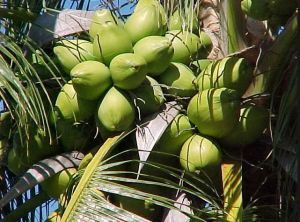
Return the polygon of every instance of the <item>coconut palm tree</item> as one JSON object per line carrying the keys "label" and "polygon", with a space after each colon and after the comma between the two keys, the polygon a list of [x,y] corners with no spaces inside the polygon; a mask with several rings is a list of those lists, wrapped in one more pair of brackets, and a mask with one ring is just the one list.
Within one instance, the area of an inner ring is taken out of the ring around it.
{"label": "coconut palm tree", "polygon": [[[205,32],[212,41],[212,47],[205,56],[211,60],[217,60],[230,56],[246,59],[253,70],[252,82],[242,97],[242,104],[254,104],[268,109],[269,113],[268,127],[259,139],[248,145],[238,149],[222,148],[223,158],[217,181],[205,172],[190,173],[172,165],[171,161],[174,156],[155,150],[154,146],[173,119],[167,117],[178,114],[179,101],[187,102],[182,98],[176,97],[174,102],[164,104],[158,115],[150,115],[140,121],[137,127],[114,134],[101,131],[101,127],[96,127],[94,119],[77,123],[73,127],[79,136],[69,138],[66,142],[62,141],[58,122],[53,117],[56,111],[55,102],[60,90],[70,79],[60,65],[53,52],[53,47],[59,39],[79,39],[89,40],[88,32],[93,12],[96,8],[108,8],[117,17],[125,23],[138,1],[74,1],[53,0],[51,1],[7,0],[0,2],[1,27],[0,62],[0,96],[3,106],[0,112],[0,220],[5,221],[43,221],[53,210],[53,204],[58,204],[57,214],[62,216],[61,221],[183,221],[188,219],[193,221],[288,221],[297,219],[296,199],[297,175],[297,151],[296,118],[297,73],[298,67],[296,49],[297,23],[298,10],[296,1],[290,0],[286,10],[282,1],[265,0],[268,10],[257,15],[257,1],[209,0],[197,0],[181,1],[165,0],[160,2],[165,10],[168,24],[174,12],[178,11],[182,29],[193,33],[193,22],[198,33]],[[54,197],[45,190],[47,179],[66,169],[75,167],[79,170],[71,177],[64,195]],[[34,141],[46,140],[42,144],[44,152],[38,150],[30,151],[32,137]],[[152,144],[147,152],[137,151],[136,146],[143,149],[143,139]],[[76,147],[80,143],[88,144],[83,150]],[[134,135],[137,139],[138,146],[131,141]],[[12,153],[13,147],[19,147],[19,152]],[[150,129],[151,136],[144,130]],[[168,120],[163,122],[161,115]]]}

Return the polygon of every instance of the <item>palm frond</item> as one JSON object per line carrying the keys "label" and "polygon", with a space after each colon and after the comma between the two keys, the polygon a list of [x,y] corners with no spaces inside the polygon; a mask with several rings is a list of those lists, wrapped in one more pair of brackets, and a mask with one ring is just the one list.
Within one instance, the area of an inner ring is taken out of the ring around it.
{"label": "palm frond", "polygon": [[18,219],[23,217],[25,216],[33,210],[49,200],[49,196],[44,192],[40,192],[40,193],[31,196],[29,200],[24,201],[24,203],[19,206],[15,209],[13,210],[6,216],[0,221],[4,222],[17,221]]}
{"label": "palm frond", "polygon": [[[175,103],[176,102],[171,102],[164,105],[166,106],[164,111],[160,113],[156,113],[143,121],[147,123],[146,125],[143,124],[137,128],[136,133],[136,139],[137,147],[139,150],[139,156],[141,161],[145,161],[147,160],[149,156],[151,151],[156,143],[160,138],[168,126],[179,112],[181,108],[182,109],[180,105]],[[139,172],[140,172],[143,166],[141,163],[139,166]]]}
{"label": "palm frond", "polygon": [[[104,201],[108,201],[112,198],[119,196],[128,200],[128,202],[142,201],[146,201],[159,206],[181,212],[182,214],[199,221],[205,221],[204,215],[216,218],[222,217],[222,210],[218,203],[219,197],[212,184],[207,184],[207,181],[203,180],[196,175],[188,174],[194,181],[193,183],[188,179],[181,177],[181,170],[151,161],[143,162],[146,168],[151,168],[150,171],[163,173],[165,175],[187,184],[193,188],[188,188],[175,182],[171,179],[165,179],[163,175],[157,176],[141,172],[129,170],[123,166],[134,164],[138,165],[141,161],[136,159],[130,159],[123,161],[112,161],[113,158],[124,159],[123,155],[126,152],[139,151],[137,150],[127,150],[123,153],[119,153],[109,158],[96,168],[87,185],[81,190],[81,194],[77,201],[73,206],[72,202],[73,194],[64,214],[63,220],[70,221],[85,217],[85,215],[91,215],[89,219],[95,221],[102,221],[103,209],[96,203]],[[190,213],[185,210],[179,210],[177,206],[177,202],[169,197],[161,194],[172,192],[176,193],[177,189],[178,190],[210,204],[211,208],[210,212],[204,208],[199,209],[198,207],[185,205],[195,213]],[[131,215],[131,219],[123,214],[118,214],[124,210],[112,205],[111,221],[136,221],[134,214],[127,212],[128,215]],[[207,189],[216,194],[214,198],[207,194]],[[199,184],[207,188],[205,192],[203,188],[199,188]],[[157,190],[158,194],[153,194],[151,189]],[[72,207],[70,213],[67,208]],[[100,194],[95,197],[95,192]],[[141,179],[137,179],[137,175],[139,175]],[[94,206],[94,208],[90,208],[86,206]],[[124,206],[125,210],[129,206]],[[86,173],[81,176],[84,178]],[[87,167],[85,171],[90,170]],[[78,191],[76,187],[75,193]],[[139,220],[144,221],[140,217]],[[108,203],[109,207],[112,204]],[[194,184],[196,180],[197,185]],[[142,188],[146,188],[146,191]],[[96,220],[96,214],[98,217]]]}
{"label": "palm frond", "polygon": [[79,164],[83,157],[82,153],[74,151],[74,152],[62,154],[46,159],[40,161],[32,166],[17,182],[0,200],[0,207],[3,207],[12,200],[16,198],[23,193],[30,189],[57,173],[65,169],[79,166]]}

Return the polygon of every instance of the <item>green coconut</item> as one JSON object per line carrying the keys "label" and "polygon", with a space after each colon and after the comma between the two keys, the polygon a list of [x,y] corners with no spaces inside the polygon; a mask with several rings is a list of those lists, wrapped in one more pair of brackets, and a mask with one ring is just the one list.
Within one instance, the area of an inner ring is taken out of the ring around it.
{"label": "green coconut", "polygon": [[270,0],[242,0],[241,3],[241,8],[244,13],[249,16],[257,20],[258,20],[262,21],[267,19],[270,17],[271,13],[270,9],[268,7],[268,1]]}
{"label": "green coconut", "polygon": [[146,5],[138,10],[133,12],[131,16],[129,17],[124,26],[125,30],[127,31],[130,36],[132,42],[135,43],[141,39],[148,36],[160,36],[165,34],[165,29],[163,21],[163,18],[160,12],[156,6],[152,5]]}
{"label": "green coconut", "polygon": [[212,60],[208,59],[198,59],[200,60],[196,60],[192,62],[191,67],[191,68],[197,75],[203,71],[208,65],[212,63]]}
{"label": "green coconut", "polygon": [[109,25],[109,22],[102,25],[102,28],[96,35],[93,42],[93,52],[96,57],[98,61],[102,62],[108,66],[113,58],[118,55],[124,53],[129,53],[133,51],[133,48],[131,40],[129,34],[120,26]]}
{"label": "green coconut", "polygon": [[11,116],[9,112],[0,112],[0,138],[4,137],[8,137],[11,130],[12,124],[13,123],[12,120]]}
{"label": "green coconut", "polygon": [[239,117],[240,103],[240,96],[238,92],[234,90],[226,88],[213,88],[201,91],[191,99],[188,105],[187,110],[187,115],[190,121],[197,126],[198,129],[201,134],[218,138],[222,138],[231,131],[238,122]]}
{"label": "green coconut", "polygon": [[117,133],[119,132],[109,130],[101,123],[98,117],[98,113],[96,113],[95,116],[95,120],[96,126],[102,140],[103,141],[107,140],[108,138],[113,137]]}
{"label": "green coconut", "polygon": [[99,105],[98,110],[98,119],[105,128],[110,131],[123,131],[129,129],[133,125],[135,117],[135,109],[130,99],[124,91],[115,87],[111,87],[102,100]]}
{"label": "green coconut", "polygon": [[111,74],[109,68],[102,63],[95,61],[86,61],[78,64],[71,70],[70,74],[72,79],[72,83],[74,88],[77,93],[78,97],[88,100],[96,100],[100,98],[112,85]]}
{"label": "green coconut", "polygon": [[13,137],[13,144],[12,148],[9,152],[8,159],[8,167],[11,171],[17,175],[24,173],[29,167],[41,160],[50,156],[54,155],[58,153],[58,147],[54,144],[50,144],[50,139],[48,135],[41,129],[31,126],[28,130],[27,135],[24,129],[19,132],[15,133]]}
{"label": "green coconut", "polygon": [[237,125],[227,135],[221,139],[221,142],[228,146],[233,147],[237,147],[249,145],[255,141],[261,136],[263,132],[267,127],[269,120],[269,111],[265,108],[252,105],[247,105],[241,108],[239,121]]}
{"label": "green coconut", "polygon": [[91,24],[89,30],[89,35],[92,42],[97,33],[98,32],[102,29],[102,25],[106,23],[109,25],[117,25],[122,26],[123,24],[113,13],[111,10],[107,9],[99,9],[95,11],[92,17]]}
{"label": "green coconut", "polygon": [[183,144],[187,139],[193,135],[193,127],[190,122],[187,116],[183,114],[178,114],[164,132],[157,144],[157,150],[161,152],[164,152],[169,153],[175,155],[179,155],[181,148]]}
{"label": "green coconut", "polygon": [[[209,35],[205,32],[200,30],[199,33],[200,45],[197,46],[197,45],[194,47],[199,47],[197,52],[197,56],[195,56],[199,59],[202,59],[207,58],[213,47],[213,44],[211,39]],[[198,43],[196,38],[194,42]],[[194,37],[195,39],[195,36]]]}
{"label": "green coconut", "polygon": [[199,49],[201,44],[200,39],[198,36],[193,33],[187,31],[175,30],[171,30],[173,31],[168,31],[165,36],[172,42],[172,46],[174,47],[174,52],[173,56],[171,60],[173,62],[177,62],[185,64],[189,64],[190,61],[197,56],[197,53]]}
{"label": "green coconut", "polygon": [[161,106],[164,102],[165,101],[162,89],[161,89],[160,85],[156,80],[149,76],[146,76],[146,78],[144,82],[137,88],[132,91],[132,93],[134,97],[136,106],[138,109],[141,115],[144,116],[151,114],[159,110]]}
{"label": "green coconut", "polygon": [[144,81],[146,77],[147,68],[147,64],[145,60],[142,56],[138,54],[129,53],[125,53],[117,56],[113,58],[111,62],[109,67],[114,85],[122,89],[129,90],[137,88]]}
{"label": "green coconut", "polygon": [[90,42],[86,40],[79,39],[76,39],[72,40],[62,40],[56,43],[53,49],[53,51],[59,63],[62,67],[65,72],[68,74],[73,67],[81,62],[91,60],[96,60],[96,58],[93,54],[93,44]]}
{"label": "green coconut", "polygon": [[202,136],[195,134],[187,140],[184,143],[180,152],[180,163],[182,168],[190,172],[196,172],[197,170],[201,170],[210,171],[216,168],[216,166],[220,165],[222,156],[220,150],[219,145],[212,140]]}
{"label": "green coconut", "polygon": [[191,69],[187,66],[185,64],[172,62],[165,72],[161,74],[158,78],[158,80],[160,83],[170,87],[166,89],[167,93],[177,96],[184,97],[190,97],[196,94],[196,89],[193,83],[196,77],[195,76]]}
{"label": "green coconut", "polygon": [[76,123],[70,122],[62,119],[58,119],[56,123],[56,127],[58,138],[62,145],[63,151],[67,151],[80,150],[84,150],[84,149],[88,143],[89,139],[91,139],[90,132],[91,130],[88,124],[84,123]]}
{"label": "green coconut", "polygon": [[61,195],[65,193],[68,186],[73,176],[77,171],[77,169],[73,168],[68,168],[50,177],[43,182],[41,184],[43,190],[51,197],[57,199],[59,199]]}
{"label": "green coconut", "polygon": [[180,13],[181,12],[177,9],[171,16],[169,19],[168,31],[169,30],[183,30],[183,19],[184,19]]}
{"label": "green coconut", "polygon": [[[191,29],[191,21],[188,20],[192,18],[187,18],[186,20],[186,24],[184,24],[184,16],[180,14],[179,10],[177,9],[171,16],[169,19],[169,30],[183,30],[190,31]],[[199,26],[199,22],[197,18],[196,14],[194,14],[192,20],[193,18],[192,25],[192,32],[197,34]]]}
{"label": "green coconut", "polygon": [[155,6],[158,11],[159,11],[160,15],[159,17],[162,19],[161,24],[162,22],[163,28],[163,29],[164,34],[167,29],[167,16],[164,8],[161,4],[160,1],[156,0],[139,0],[134,9],[134,12],[136,12],[140,10],[145,7],[151,6]]}
{"label": "green coconut", "polygon": [[93,114],[96,108],[96,102],[79,98],[77,95],[77,93],[74,88],[71,81],[70,81],[64,85],[61,90],[57,97],[57,99],[55,103],[55,108],[59,114],[59,115],[62,119],[67,120],[73,122],[78,122],[89,119]]}
{"label": "green coconut", "polygon": [[161,74],[162,72],[166,70],[170,63],[172,57],[174,53],[174,49],[171,42],[166,37],[158,36],[150,36],[142,39],[135,44],[133,49],[135,54],[141,55],[146,61],[147,63],[148,75],[153,76],[157,76]]}
{"label": "green coconut", "polygon": [[134,11],[137,11],[143,8],[143,7],[151,5],[156,6],[160,9],[158,10],[163,12],[160,13],[163,13],[164,11],[164,9],[159,0],[139,0],[136,5],[134,9]]}
{"label": "green coconut", "polygon": [[1,138],[0,141],[0,162],[2,162],[2,163],[6,161],[8,151],[9,143],[8,145],[8,140],[5,138]]}
{"label": "green coconut", "polygon": [[22,175],[27,169],[28,167],[29,166],[25,165],[19,157],[15,149],[13,148],[9,150],[7,158],[7,168],[14,174],[18,176]]}
{"label": "green coconut", "polygon": [[[50,145],[50,140],[49,136],[46,132],[39,128],[29,128],[28,134],[26,137],[26,133],[25,130],[20,131],[22,132],[18,132],[14,135],[13,144],[13,148],[16,149],[17,153],[22,160],[27,164],[31,165],[37,162],[43,158],[57,153],[57,148],[54,143]],[[34,126],[29,126],[32,127]]]}
{"label": "green coconut", "polygon": [[208,65],[199,75],[196,80],[196,84],[199,91],[211,88],[219,88],[224,87],[236,90],[241,96],[246,90],[251,82],[252,78],[252,72],[253,70],[247,60],[243,58],[233,57],[227,57],[216,61]]}

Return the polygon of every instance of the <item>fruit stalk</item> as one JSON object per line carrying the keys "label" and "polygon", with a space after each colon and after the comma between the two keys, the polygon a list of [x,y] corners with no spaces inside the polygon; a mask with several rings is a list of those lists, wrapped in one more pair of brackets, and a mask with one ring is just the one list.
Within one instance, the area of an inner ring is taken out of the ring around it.
{"label": "fruit stalk", "polygon": [[123,135],[123,133],[122,133],[118,135],[107,139],[104,143],[99,149],[95,156],[87,166],[85,171],[71,198],[63,215],[61,222],[66,222],[74,209],[75,208],[79,198],[81,197],[83,192],[82,192],[84,188],[88,183],[96,168],[103,160],[112,150],[120,140]]}
{"label": "fruit stalk", "polygon": [[225,0],[221,2],[222,6],[222,8],[220,14],[221,18],[220,21],[224,23],[221,26],[221,33],[223,41],[222,45],[221,43],[222,50],[225,56],[229,54],[234,53],[246,48],[246,44],[244,38],[246,28],[246,24],[245,19],[242,12],[241,7],[240,1],[232,0]]}

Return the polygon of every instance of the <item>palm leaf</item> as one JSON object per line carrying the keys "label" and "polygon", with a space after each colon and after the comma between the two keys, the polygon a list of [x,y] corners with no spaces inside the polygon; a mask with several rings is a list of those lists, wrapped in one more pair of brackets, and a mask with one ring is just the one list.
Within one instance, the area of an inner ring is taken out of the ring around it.
{"label": "palm leaf", "polygon": [[[185,215],[198,221],[205,221],[201,217],[205,211],[196,207],[185,205],[169,198],[159,195],[153,194],[133,188],[130,186],[139,184],[147,187],[152,186],[157,187],[163,191],[172,190],[181,190],[195,197],[197,197],[210,203],[213,209],[210,213],[212,218],[216,218],[218,217],[211,212],[215,213],[217,208],[219,211],[218,215],[221,215],[221,209],[213,198],[202,191],[202,189],[194,185],[186,179],[182,179],[183,182],[195,187],[194,189],[190,189],[164,178],[141,173],[140,176],[145,179],[136,179],[137,172],[125,170],[114,170],[114,168],[132,162],[136,161],[139,163],[141,161],[131,159],[129,160],[116,162],[112,161],[109,158],[101,163],[102,164],[95,168],[95,169],[85,188],[79,190],[78,188],[83,186],[81,180],[87,180],[84,175],[89,174],[90,170],[89,166],[93,165],[93,161],[87,166],[75,191],[72,195],[65,212],[63,216],[63,221],[71,221],[85,218],[87,214],[91,216],[86,217],[86,221],[105,221],[106,216],[103,211],[103,201],[108,201],[105,197],[104,193],[116,195],[120,195],[125,197],[132,198],[132,201],[137,200],[148,200],[153,204],[158,205],[181,212],[181,214]],[[119,213],[125,211],[108,203],[107,204],[111,211],[111,217],[110,221],[137,221],[135,220],[146,221],[129,212],[128,211],[125,215]],[[161,170],[167,174],[165,175],[171,175],[180,179],[180,170],[154,162],[148,161],[143,164],[153,167],[157,171]],[[206,181],[199,179],[197,175],[189,175],[200,182],[209,189],[213,189]],[[187,208],[190,208],[200,216],[195,215],[185,209],[181,209],[179,206],[183,207],[183,205]],[[74,205],[72,204],[72,200],[75,194],[80,195]],[[98,192],[98,196],[94,194]],[[103,145],[100,150],[104,148]],[[218,200],[220,197],[216,197]],[[97,202],[100,206],[96,204]]]}
{"label": "palm leaf", "polygon": [[221,29],[221,34],[222,42],[221,46],[223,55],[226,56],[232,53],[237,52],[246,48],[246,43],[244,39],[244,34],[246,29],[245,24],[246,26],[246,21],[242,13],[241,9],[241,5],[239,1],[229,0],[221,1],[220,20],[222,23],[220,27]]}
{"label": "palm leaf", "polygon": [[76,151],[72,151],[74,152],[57,155],[51,158],[45,159],[33,165],[18,181],[6,194],[0,201],[0,208],[4,207],[6,204],[20,195],[48,178],[65,169],[79,166],[79,164],[83,157],[82,153]]}
{"label": "palm leaf", "polygon": [[[168,208],[178,209],[178,206],[174,205],[174,200],[164,197],[151,194],[126,186],[119,184],[123,183],[135,185],[140,184],[161,187],[160,189],[169,189],[174,190],[179,189],[208,202],[217,208],[218,203],[200,189],[186,180],[182,180],[194,187],[195,191],[191,191],[169,180],[152,175],[145,174],[140,172],[140,167],[137,172],[125,171],[112,171],[111,168],[130,162],[137,161],[139,166],[145,165],[152,167],[154,171],[161,171],[168,175],[180,180],[180,170],[162,164],[146,161],[147,157],[143,160],[135,160],[131,159],[127,161],[107,163],[113,158],[108,155],[124,137],[125,133],[107,139],[105,143],[101,146],[96,154],[84,170],[83,174],[74,193],[73,193],[64,213],[62,221],[71,221],[83,217],[88,213],[98,214],[100,222],[100,215],[104,214],[97,205],[95,208],[87,207],[93,205],[97,201],[101,203],[104,199],[103,194],[99,196],[95,195],[96,190],[117,195],[121,195],[140,200],[144,200],[150,198],[153,203]],[[149,143],[145,143],[144,134],[142,137],[139,135],[143,142],[141,144],[143,149],[145,148],[152,149],[154,145],[173,118],[178,111],[178,107],[171,103],[163,110],[148,123],[146,125],[149,131],[146,138]],[[120,214],[119,208],[113,208],[115,217],[113,221],[123,220],[124,215]],[[135,221],[136,216],[128,212],[132,219],[127,218],[125,221]],[[159,122],[161,129],[157,130],[156,125],[153,129],[153,124]],[[124,177],[123,174],[128,175],[133,175],[130,177]],[[194,217],[199,218],[189,213],[189,217]],[[147,179],[136,179],[137,176]],[[207,182],[200,180],[200,183],[204,184]],[[208,186],[208,190],[213,188]],[[194,179],[198,176],[193,175]],[[148,156],[151,150],[148,150]],[[96,221],[95,217],[91,217]],[[138,220],[143,221],[139,218]],[[186,214],[183,210],[182,212]]]}
{"label": "palm leaf", "polygon": [[69,9],[61,11],[53,10],[49,10],[45,13],[40,16],[33,22],[33,26],[30,30],[29,35],[35,42],[41,46],[48,43],[54,39],[59,38],[88,30],[91,22],[91,18],[94,12],[93,11],[73,10],[67,10]]}
{"label": "palm leaf", "polygon": [[[162,221],[165,222],[172,222],[189,221],[189,217],[186,215],[177,210],[176,210],[171,209],[167,211]],[[190,209],[191,202],[187,197],[185,193],[179,193],[179,194],[175,196],[175,202],[176,200],[175,206],[179,209],[186,212],[191,213],[191,207]]]}
{"label": "palm leaf", "polygon": [[243,217],[242,193],[242,167],[240,162],[234,161],[227,161],[229,162],[222,163],[222,176],[224,195],[224,206],[226,213],[226,219],[230,222],[235,222],[233,221],[239,222],[243,221],[242,217]]}
{"label": "palm leaf", "polygon": [[[162,111],[164,112],[156,113],[154,114],[144,121],[148,124],[143,124],[137,128],[136,133],[136,139],[137,147],[139,151],[139,156],[141,161],[146,161],[148,158],[154,146],[160,138],[165,130],[175,117],[180,111],[181,107],[180,105],[175,103],[176,102],[165,103],[166,108]],[[142,162],[140,165],[139,163],[139,168],[138,172],[139,174],[143,166]]]}
{"label": "palm leaf", "polygon": [[82,177],[73,195],[68,204],[63,216],[62,221],[68,221],[73,216],[72,213],[75,212],[75,209],[81,209],[78,205],[82,202],[79,200],[83,197],[81,196],[91,197],[91,189],[87,189],[87,187],[92,176],[95,170],[95,169],[98,165],[109,152],[116,146],[120,139],[122,135],[123,134],[121,134],[114,137],[107,139],[103,145],[99,148],[99,150],[91,161],[86,168]]}
{"label": "palm leaf", "polygon": [[40,192],[40,193],[32,197],[24,203],[15,209],[2,220],[0,221],[5,222],[17,221],[20,217],[21,218],[25,215],[30,212],[34,209],[43,204],[48,200],[49,200],[49,196],[44,192]]}
{"label": "palm leaf", "polygon": [[[298,137],[296,136],[297,124],[294,120],[295,116],[295,108],[293,108],[293,101],[296,101],[297,97],[296,88],[297,90],[297,65],[293,63],[293,67],[294,66],[290,72],[289,81],[285,91],[282,96],[276,120],[276,124],[273,130],[273,143],[275,154],[274,156],[281,166],[286,172],[288,174],[297,182],[297,162],[296,157],[297,149],[296,149]],[[274,98],[276,94],[274,91]]]}

